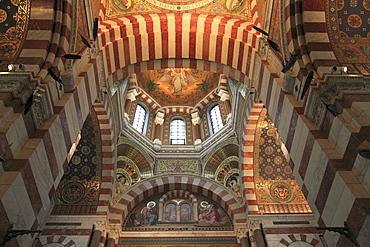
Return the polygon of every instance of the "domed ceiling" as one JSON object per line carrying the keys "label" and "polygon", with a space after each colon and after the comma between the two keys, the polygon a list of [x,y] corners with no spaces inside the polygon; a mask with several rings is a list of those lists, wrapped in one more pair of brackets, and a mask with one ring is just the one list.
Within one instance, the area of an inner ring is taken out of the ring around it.
{"label": "domed ceiling", "polygon": [[193,107],[198,103],[218,86],[220,77],[220,74],[202,70],[178,68],[170,68],[168,69],[154,70],[143,72],[136,74],[138,86],[143,90],[159,104],[163,107],[168,106],[188,106]]}

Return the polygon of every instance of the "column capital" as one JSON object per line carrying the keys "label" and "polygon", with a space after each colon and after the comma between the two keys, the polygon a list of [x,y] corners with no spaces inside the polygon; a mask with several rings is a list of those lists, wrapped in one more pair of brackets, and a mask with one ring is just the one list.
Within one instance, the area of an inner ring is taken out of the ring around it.
{"label": "column capital", "polygon": [[127,98],[128,99],[132,101],[135,101],[136,100],[136,96],[139,94],[136,89],[132,89],[128,91],[126,96]]}
{"label": "column capital", "polygon": [[220,100],[224,102],[225,101],[230,99],[229,92],[223,89],[220,89],[218,93],[218,95],[220,98]]}

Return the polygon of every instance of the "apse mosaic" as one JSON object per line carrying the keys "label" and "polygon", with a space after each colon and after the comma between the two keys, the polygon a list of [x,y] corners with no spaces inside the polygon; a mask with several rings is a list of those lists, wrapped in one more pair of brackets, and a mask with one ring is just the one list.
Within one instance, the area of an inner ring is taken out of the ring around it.
{"label": "apse mosaic", "polygon": [[139,87],[143,89],[162,106],[194,106],[209,93],[218,86],[219,79],[220,75],[212,72],[194,69],[170,68],[168,69],[154,70],[143,72],[137,74],[137,80]]}
{"label": "apse mosaic", "polygon": [[15,60],[18,56],[20,52],[27,33],[29,19],[30,13],[30,0],[2,0],[0,6],[0,61],[11,61]]}
{"label": "apse mosaic", "polygon": [[[326,0],[326,11],[329,34],[333,49],[339,62],[344,63],[360,63],[364,64],[369,63],[370,57],[370,23],[369,19],[370,13],[370,0]],[[370,73],[369,67],[367,67],[368,71],[366,72]],[[354,65],[359,68],[365,65],[360,66]]]}
{"label": "apse mosaic", "polygon": [[200,172],[199,160],[197,159],[160,159],[156,161],[156,174],[161,174],[177,172],[186,173],[199,174]]}
{"label": "apse mosaic", "polygon": [[260,213],[312,213],[299,186],[285,157],[281,148],[282,145],[281,140],[273,123],[270,117],[266,114],[266,110],[263,110],[258,121],[257,128],[255,146],[255,155],[254,153],[255,163],[254,167],[255,171],[255,187],[259,210]]}
{"label": "apse mosaic", "polygon": [[148,0],[144,1],[140,0],[107,0],[106,9],[106,16],[110,19],[125,16],[130,16],[134,14],[163,13],[188,13],[211,14],[215,14],[250,21],[252,20],[251,15],[251,10],[250,1],[238,0],[165,0]]}
{"label": "apse mosaic", "polygon": [[58,201],[52,212],[54,214],[94,214],[97,208],[101,179],[101,141],[98,121],[94,111],[91,111],[88,116],[81,130],[81,139],[67,167],[56,192]]}
{"label": "apse mosaic", "polygon": [[152,197],[143,201],[134,208],[126,218],[123,225],[123,229],[128,231],[133,230],[196,230],[232,230],[233,225],[229,216],[223,208],[213,201],[200,195],[192,194],[184,191],[184,193],[177,191],[173,193],[169,192],[168,193]]}

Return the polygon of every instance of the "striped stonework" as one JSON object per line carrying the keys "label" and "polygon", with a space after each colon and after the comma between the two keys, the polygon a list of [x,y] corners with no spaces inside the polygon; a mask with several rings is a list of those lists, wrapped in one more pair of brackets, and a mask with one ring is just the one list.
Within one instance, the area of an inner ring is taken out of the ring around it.
{"label": "striped stonework", "polygon": [[243,164],[242,165],[242,177],[244,185],[244,194],[247,202],[248,214],[258,214],[258,207],[257,200],[255,192],[254,179],[254,155],[255,149],[254,151],[255,136],[257,127],[257,123],[260,115],[264,105],[260,103],[256,103],[250,111],[248,118],[245,135],[244,136]]}
{"label": "striped stonework", "polygon": [[[108,112],[110,107],[101,103],[94,103],[93,107],[95,111],[99,122],[102,144],[102,177],[100,191],[99,202],[97,210],[97,215],[107,215],[109,212],[109,208],[112,198],[114,195],[115,171],[116,163],[116,157],[115,153],[116,147],[114,130],[113,125],[113,119],[112,112]],[[107,105],[107,100],[103,102]]]}
{"label": "striped stonework", "polygon": [[44,236],[40,238],[40,242],[42,245],[43,246],[48,244],[51,246],[52,246],[54,242],[54,244],[60,244],[67,247],[76,247],[76,245],[74,241],[68,237],[64,236],[56,235],[52,236],[47,236],[49,237]]}
{"label": "striped stonework", "polygon": [[[369,188],[367,184],[370,180],[365,176],[367,169],[363,170],[365,164],[369,164],[369,160],[366,160],[359,155],[356,150],[364,138],[369,139],[369,122],[363,122],[364,117],[356,118],[356,114],[360,114],[361,110],[357,107],[358,103],[353,102],[351,108],[344,108],[342,114],[335,118],[326,110],[323,128],[320,130],[303,115],[305,109],[297,104],[294,98],[282,91],[272,74],[265,71],[262,75],[260,88],[267,89],[261,92],[261,97],[290,155],[290,164],[297,181],[300,185],[314,215],[320,225],[327,226],[342,226],[346,220],[360,238],[366,239],[368,229],[366,225],[369,221],[366,206],[370,204]],[[338,238],[328,237],[327,241],[329,245],[336,243]],[[342,236],[339,241],[346,241]]]}
{"label": "striped stonework", "polygon": [[[313,236],[312,235],[300,234],[290,234],[280,240],[280,244],[283,246],[288,246],[294,242],[300,241],[301,242],[305,242],[311,244],[312,246],[316,246],[321,242]],[[285,228],[284,231],[286,230]]]}
{"label": "striped stonework", "polygon": [[307,72],[312,70],[316,71],[318,76],[322,78],[324,74],[328,74],[331,66],[335,65],[339,66],[331,47],[329,37],[326,30],[325,5],[325,1],[308,1],[296,0],[294,1],[283,1],[285,8],[285,22],[286,28],[285,33],[288,45],[288,50],[291,52],[295,51],[300,53],[301,60],[296,63],[295,67],[302,68],[297,75],[297,79],[302,80],[307,74]]}
{"label": "striped stonework", "polygon": [[116,223],[115,219],[124,220],[128,215],[131,210],[136,205],[146,198],[156,194],[174,190],[183,190],[192,193],[198,193],[213,200],[226,210],[235,223],[245,223],[247,215],[244,207],[239,204],[234,194],[228,189],[221,187],[216,181],[199,176],[194,175],[190,176],[178,174],[174,175],[169,174],[165,177],[161,176],[155,176],[139,182],[130,189],[117,204],[114,210],[115,216],[112,215],[110,222]]}
{"label": "striped stonework", "polygon": [[[222,17],[193,14],[155,14],[141,15],[105,21],[101,30],[101,34],[98,38],[102,47],[102,51],[105,62],[105,67],[106,77],[113,75],[116,71],[129,65],[157,59],[178,58],[186,58],[212,61],[230,66],[249,76],[251,72],[251,62],[254,54],[252,50],[257,49],[258,39],[255,32],[252,28],[253,24],[243,21]],[[161,65],[164,67],[182,67],[176,63]]]}

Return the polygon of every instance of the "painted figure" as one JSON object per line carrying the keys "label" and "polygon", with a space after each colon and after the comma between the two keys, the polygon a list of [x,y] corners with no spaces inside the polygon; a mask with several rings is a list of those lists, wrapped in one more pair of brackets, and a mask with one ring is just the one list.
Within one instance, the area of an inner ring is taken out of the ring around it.
{"label": "painted figure", "polygon": [[177,69],[172,69],[165,74],[159,81],[161,82],[165,82],[170,81],[171,88],[170,86],[168,90],[173,90],[173,91],[172,95],[176,96],[180,96],[184,95],[183,90],[187,90],[188,88],[188,82],[196,82],[195,78],[187,71],[179,68],[175,68]]}
{"label": "painted figure", "polygon": [[158,217],[156,212],[155,212],[154,208],[156,204],[154,201],[149,201],[151,202],[148,202],[146,207],[144,207],[141,211],[141,218],[144,223],[143,222],[142,226],[156,225]]}
{"label": "painted figure", "polygon": [[211,222],[220,222],[220,214],[217,209],[213,204],[205,202],[206,203],[202,203],[204,207],[203,212],[199,215],[199,219],[201,220],[204,219]]}

